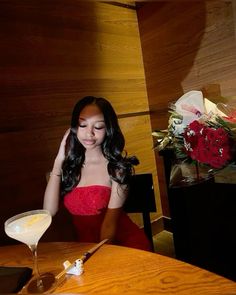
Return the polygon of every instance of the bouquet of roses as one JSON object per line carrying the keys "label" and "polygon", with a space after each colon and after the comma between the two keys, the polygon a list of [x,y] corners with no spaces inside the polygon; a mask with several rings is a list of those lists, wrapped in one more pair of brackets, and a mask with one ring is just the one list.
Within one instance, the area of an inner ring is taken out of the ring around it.
{"label": "bouquet of roses", "polygon": [[[219,169],[223,168],[235,161],[236,131],[236,108],[221,103],[215,104],[203,97],[202,92],[198,91],[190,91],[182,96],[176,103],[171,104],[170,112],[169,125],[167,130],[157,131],[153,132],[153,136],[157,137],[155,148],[160,151],[167,148],[172,148],[175,152],[176,158],[178,162],[177,166],[186,171],[186,163],[194,163],[197,169],[196,177],[199,181],[199,167],[203,167],[207,173],[207,178]],[[176,169],[176,165],[172,171],[172,178],[176,180]],[[188,181],[192,182],[195,177],[192,173],[189,173]]]}
{"label": "bouquet of roses", "polygon": [[232,144],[232,140],[226,130],[222,127],[216,128],[210,127],[206,124],[195,120],[187,126],[183,134],[184,142],[184,149],[186,153],[190,158],[199,162],[204,163],[214,168],[220,168],[226,165],[232,158],[232,149],[231,151]]}

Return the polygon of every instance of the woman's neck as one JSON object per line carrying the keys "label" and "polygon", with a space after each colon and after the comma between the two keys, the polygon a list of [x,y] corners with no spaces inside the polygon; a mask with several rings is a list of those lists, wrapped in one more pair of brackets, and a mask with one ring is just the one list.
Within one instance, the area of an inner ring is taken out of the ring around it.
{"label": "woman's neck", "polygon": [[100,151],[96,150],[87,150],[85,154],[85,160],[81,171],[81,175],[79,183],[79,186],[87,186],[96,184],[108,186],[111,186],[111,182],[110,177],[108,173],[107,167],[108,161],[104,156],[101,150]]}
{"label": "woman's neck", "polygon": [[103,154],[101,149],[97,149],[93,150],[86,150],[85,155],[85,162],[88,163],[101,161],[105,159],[104,155]]}

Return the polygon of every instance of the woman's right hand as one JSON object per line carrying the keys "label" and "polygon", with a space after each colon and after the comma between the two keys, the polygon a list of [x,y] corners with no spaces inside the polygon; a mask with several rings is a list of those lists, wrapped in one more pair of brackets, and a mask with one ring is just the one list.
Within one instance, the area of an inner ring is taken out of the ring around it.
{"label": "woman's right hand", "polygon": [[56,214],[59,208],[60,190],[60,185],[62,178],[62,166],[63,162],[65,159],[65,152],[66,140],[70,132],[69,128],[65,133],[60,144],[60,146],[56,157],[54,163],[52,171],[51,171],[49,180],[45,191],[44,198],[43,208],[49,210],[53,217]]}
{"label": "woman's right hand", "polygon": [[[60,146],[56,157],[54,166],[56,165],[57,168],[61,169],[62,164],[65,159],[65,153],[66,141],[68,136],[70,132],[70,129],[68,129],[65,133],[60,144]],[[59,165],[60,167],[60,168],[58,167]]]}

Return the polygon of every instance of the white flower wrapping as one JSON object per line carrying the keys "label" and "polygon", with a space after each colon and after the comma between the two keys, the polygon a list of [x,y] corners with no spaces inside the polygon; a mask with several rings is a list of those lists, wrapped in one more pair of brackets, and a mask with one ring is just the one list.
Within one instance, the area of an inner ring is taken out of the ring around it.
{"label": "white flower wrapping", "polygon": [[[212,119],[215,116],[219,116],[223,117],[227,115],[221,111],[216,104],[212,102],[206,98],[204,98],[202,92],[194,90],[186,93],[177,100],[172,106],[174,114],[170,116],[169,121],[169,129],[173,134],[174,136],[178,136],[182,134],[187,125],[188,125],[195,120],[199,120],[203,117],[207,117]],[[178,116],[175,115],[178,114]]]}

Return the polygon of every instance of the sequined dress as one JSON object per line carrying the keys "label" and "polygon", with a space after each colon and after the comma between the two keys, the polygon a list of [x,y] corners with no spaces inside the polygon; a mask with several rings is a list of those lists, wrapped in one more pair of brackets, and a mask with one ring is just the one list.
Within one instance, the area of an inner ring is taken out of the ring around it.
{"label": "sequined dress", "polygon": [[[110,200],[111,188],[103,185],[90,185],[92,186],[76,187],[64,197],[64,204],[67,209],[72,215],[73,221],[76,231],[78,241],[83,242],[99,242],[100,230],[109,201]],[[151,250],[150,244],[144,233],[143,229],[140,229],[128,216],[123,210],[118,221],[117,230],[115,236],[114,244],[146,250]]]}

